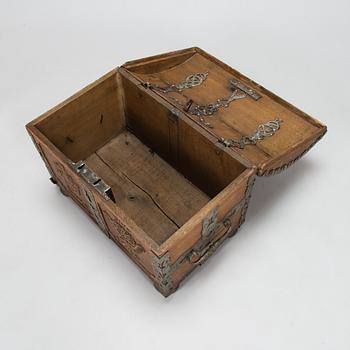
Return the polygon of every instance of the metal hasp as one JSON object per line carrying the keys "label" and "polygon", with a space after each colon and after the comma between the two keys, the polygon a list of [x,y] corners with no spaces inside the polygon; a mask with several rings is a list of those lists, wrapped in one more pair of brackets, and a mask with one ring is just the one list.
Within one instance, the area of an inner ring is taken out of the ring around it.
{"label": "metal hasp", "polygon": [[253,89],[247,86],[241,82],[234,78],[232,78],[230,82],[232,88],[237,88],[239,89],[255,100],[259,100],[262,96]]}
{"label": "metal hasp", "polygon": [[85,162],[81,160],[75,163],[73,162],[72,161],[71,166],[75,171],[77,173],[88,183],[94,187],[106,200],[111,200],[115,203],[115,200],[111,187],[109,186],[98,176],[84,163]]}

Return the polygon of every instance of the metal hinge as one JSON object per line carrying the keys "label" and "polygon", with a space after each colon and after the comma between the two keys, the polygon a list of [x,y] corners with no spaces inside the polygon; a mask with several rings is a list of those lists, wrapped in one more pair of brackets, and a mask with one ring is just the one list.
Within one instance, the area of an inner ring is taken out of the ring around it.
{"label": "metal hinge", "polygon": [[170,108],[169,115],[168,113],[169,118],[172,122],[176,123],[178,122],[178,118],[179,118],[181,114],[177,109],[173,108],[171,110]]}
{"label": "metal hinge", "polygon": [[75,171],[78,174],[88,183],[94,187],[106,200],[111,200],[115,203],[115,200],[111,187],[108,185],[96,174],[84,163],[85,162],[81,160],[75,163],[73,162],[72,161],[71,166]]}

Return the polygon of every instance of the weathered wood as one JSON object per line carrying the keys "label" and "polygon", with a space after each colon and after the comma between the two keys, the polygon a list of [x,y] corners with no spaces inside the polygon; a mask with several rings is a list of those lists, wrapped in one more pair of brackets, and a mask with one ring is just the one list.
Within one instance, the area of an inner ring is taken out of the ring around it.
{"label": "weathered wood", "polygon": [[89,166],[93,170],[111,186],[118,206],[122,208],[149,236],[159,244],[163,243],[170,236],[208,202],[210,198],[200,191],[167,163],[148,148],[143,145],[137,138],[128,132],[124,132],[98,150],[85,161]]}
{"label": "weathered wood", "polygon": [[71,160],[76,161],[83,159],[111,138],[119,133],[124,127],[125,123],[123,117],[123,108],[120,89],[117,77],[117,71],[114,70],[109,73],[97,81],[66,101],[57,108],[48,112],[36,121],[36,127],[59,149],[68,156]]}
{"label": "weathered wood", "polygon": [[244,199],[246,193],[249,180],[253,177],[255,173],[254,169],[247,169],[244,173],[237,178],[215,197],[193,217],[191,221],[188,222],[177,231],[170,239],[163,243],[160,251],[161,253],[170,252],[172,261],[174,261],[181,255],[199,239],[202,227],[203,220],[214,208],[218,207],[218,220],[222,219],[228,211],[241,201]]}
{"label": "weathered wood", "polygon": [[126,121],[127,127],[147,145],[162,157],[204,192],[213,197],[248,167],[250,163],[246,162],[239,156],[234,156],[224,147],[215,140],[204,130],[182,113],[177,113],[171,105],[151,91],[135,84],[135,80],[128,73],[121,69],[122,80],[125,91]]}
{"label": "weathered wood", "polygon": [[[58,185],[63,193],[71,197],[100,227],[147,275],[165,297],[174,292],[183,279],[194,269],[208,259],[226,239],[234,234],[244,221],[255,174],[263,175],[275,173],[289,166],[317,142],[327,130],[325,126],[220,61],[198,48],[192,48],[125,63],[124,67],[112,71],[59,105],[28,124],[27,128],[48,169],[54,183]],[[248,97],[233,103],[209,118],[212,129],[199,122],[198,117],[188,114],[174,99],[192,99],[197,103],[204,104],[229,95],[228,82],[233,76],[257,91],[263,96],[258,102]],[[283,120],[282,128],[272,137],[244,149],[227,148],[219,141],[219,137],[236,139],[255,131],[257,125],[277,117]],[[208,70],[209,76],[202,86],[187,90],[180,94],[166,94],[155,91],[141,84],[146,81],[162,85],[181,82],[187,75]],[[98,191],[99,177],[111,187],[115,202]],[[95,176],[90,182],[74,163],[82,159]]]}
{"label": "weathered wood", "polygon": [[196,48],[183,49],[185,50],[174,51],[169,53],[152,56],[145,58],[140,59],[126,62],[123,66],[134,72],[143,73],[147,73],[158,72],[162,70],[166,70],[178,65],[189,59],[192,55],[196,53]]}
{"label": "weathered wood", "polygon": [[[129,68],[131,73],[141,82],[148,82],[162,86],[183,81],[185,77],[196,72],[208,72],[209,74],[205,82],[199,87],[186,90],[181,93],[171,93],[165,94],[156,90],[156,93],[173,105],[182,108],[174,101],[174,97],[183,103],[191,99],[199,104],[207,104],[216,100],[230,95],[229,81],[233,77],[240,79],[249,87],[259,92],[264,97],[256,101],[249,97],[233,102],[229,107],[220,109],[215,115],[205,118],[212,125],[212,129],[206,128],[202,123],[202,127],[207,129],[207,132],[213,134],[218,138],[232,139],[239,140],[240,137],[254,133],[258,125],[277,118],[283,119],[281,129],[273,137],[260,141],[257,145],[247,146],[243,149],[235,148],[230,150],[237,153],[257,166],[263,172],[267,172],[274,167],[276,163],[287,164],[291,158],[291,150],[298,149],[302,154],[307,147],[310,139],[317,140],[319,135],[326,133],[326,127],[322,124],[249,79],[238,72],[200,49],[196,48],[196,53],[170,69],[154,70],[150,73],[145,70]],[[188,117],[198,122],[198,117],[187,113]],[[142,63],[147,67],[147,58]],[[172,54],[169,54],[168,59],[171,60]],[[166,59],[162,56],[162,62]]]}
{"label": "weathered wood", "polygon": [[[115,242],[147,275],[153,282],[157,282],[153,269],[154,251],[157,251],[158,245],[118,206],[110,200],[106,201],[96,190],[94,187],[88,184],[69,166],[70,160],[54,145],[30,122],[27,126],[28,131],[40,148],[61,191],[72,198],[101,228],[107,236]],[[96,203],[97,213],[95,213],[85,195],[85,191],[92,194],[94,203]],[[99,220],[96,219],[98,214]]]}
{"label": "weathered wood", "polygon": [[[184,278],[193,270],[197,267],[202,264],[202,260],[206,261],[206,255],[210,256],[223,243],[225,239],[234,235],[244,221],[255,173],[255,169],[248,169],[236,179],[205,206],[189,221],[183,226],[166,241],[162,245],[158,253],[163,266],[166,265],[162,279],[157,288],[165,295],[173,293]],[[213,212],[215,212],[217,221],[214,225],[213,234],[209,242],[203,250],[203,253],[194,254],[194,248],[203,236],[203,229],[206,222]],[[197,255],[196,259],[191,259],[192,254]]]}

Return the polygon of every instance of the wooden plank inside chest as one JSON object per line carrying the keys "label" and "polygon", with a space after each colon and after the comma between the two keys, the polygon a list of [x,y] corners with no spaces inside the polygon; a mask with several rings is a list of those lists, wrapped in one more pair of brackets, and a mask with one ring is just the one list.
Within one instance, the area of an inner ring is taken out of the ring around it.
{"label": "wooden plank inside chest", "polygon": [[125,131],[113,139],[86,159],[86,164],[110,185],[116,199],[116,204],[120,207],[157,243],[161,244],[208,202],[210,198],[191,183],[161,158],[144,145],[139,139],[129,132]]}

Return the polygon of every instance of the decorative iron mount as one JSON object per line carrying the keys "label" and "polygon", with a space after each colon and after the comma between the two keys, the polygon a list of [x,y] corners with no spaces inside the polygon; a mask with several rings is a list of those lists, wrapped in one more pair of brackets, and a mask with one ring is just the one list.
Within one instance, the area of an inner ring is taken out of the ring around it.
{"label": "decorative iron mount", "polygon": [[[208,104],[202,105],[197,104],[191,99],[184,103],[172,96],[168,97],[182,107],[185,112],[196,116],[199,118],[199,122],[209,128],[213,128],[210,122],[206,121],[203,117],[209,117],[216,113],[219,109],[224,107],[227,108],[233,101],[245,98],[247,95],[256,101],[263,97],[256,91],[235,78],[231,78],[230,83],[231,95],[227,97],[218,99],[214,102]],[[280,128],[281,120],[277,118],[264,124],[258,125],[257,130],[251,135],[241,137],[240,140],[226,139],[220,137],[218,141],[227,147],[236,147],[242,149],[248,145],[256,145],[258,141],[274,135]],[[176,84],[172,84],[162,87],[158,85],[154,85],[148,82],[141,84],[146,88],[154,89],[163,93],[175,92],[180,93],[186,89],[201,85],[206,79],[207,79],[209,72],[205,72],[203,73],[197,73],[187,76],[184,81]]]}
{"label": "decorative iron mount", "polygon": [[[230,87],[233,91],[231,95],[227,97],[218,99],[214,102],[204,105],[200,105],[191,100],[184,104],[174,97],[169,97],[172,99],[182,107],[186,112],[199,117],[210,116],[217,112],[220,108],[227,107],[234,101],[249,96],[255,100],[259,100],[262,96],[253,89],[234,78],[230,79]],[[180,93],[184,90],[201,85],[207,78],[209,73],[205,72],[203,73],[197,73],[187,76],[184,81],[176,84],[171,84],[164,87],[146,82],[141,84],[146,88],[150,88],[163,93],[175,92]],[[210,126],[209,122],[206,126]]]}
{"label": "decorative iron mount", "polygon": [[220,138],[219,141],[221,143],[226,147],[236,147],[242,149],[247,145],[255,145],[259,141],[272,136],[279,130],[282,120],[276,119],[268,122],[264,124],[260,124],[257,129],[254,133],[248,136],[244,136],[238,141],[232,139],[228,139]]}
{"label": "decorative iron mount", "polygon": [[259,100],[262,96],[253,89],[247,86],[238,80],[234,78],[232,78],[230,82],[231,88],[235,88],[239,89],[255,100]]}
{"label": "decorative iron mount", "polygon": [[144,83],[143,86],[147,88],[151,88],[155,90],[157,90],[163,93],[176,92],[182,92],[183,90],[198,86],[202,84],[207,78],[208,76],[208,72],[204,72],[200,73],[197,73],[187,76],[184,81],[181,82],[176,84],[171,84],[163,87],[158,85],[154,85],[148,82]]}
{"label": "decorative iron mount", "polygon": [[215,102],[204,105],[199,105],[195,103],[191,100],[187,103],[185,107],[185,111],[198,116],[210,116],[217,112],[220,108],[224,107],[227,108],[230,104],[232,102],[249,96],[256,100],[260,99],[262,97],[256,91],[250,88],[234,78],[230,79],[230,87],[233,92],[229,97],[218,99]]}
{"label": "decorative iron mount", "polygon": [[193,102],[193,100],[189,100],[184,109],[187,113],[188,112],[193,115],[202,116],[210,116],[217,112],[220,108],[224,107],[227,108],[230,104],[232,102],[236,100],[241,99],[246,97],[246,94],[242,92],[237,89],[235,89],[231,95],[229,97],[225,98],[217,99],[215,102],[204,105],[199,105]]}
{"label": "decorative iron mount", "polygon": [[[187,251],[182,255],[172,264],[169,252],[160,257],[154,257],[153,265],[156,279],[155,287],[166,297],[175,291],[177,287],[173,282],[172,274],[183,264],[191,263],[194,268],[200,266],[211,257],[228,237],[232,237],[237,231],[244,221],[255,178],[252,176],[247,185],[246,191],[243,199],[238,203],[219,221],[217,208],[214,208],[202,222],[202,229],[200,237],[194,247]],[[241,210],[238,226],[234,225],[233,218]]]}

